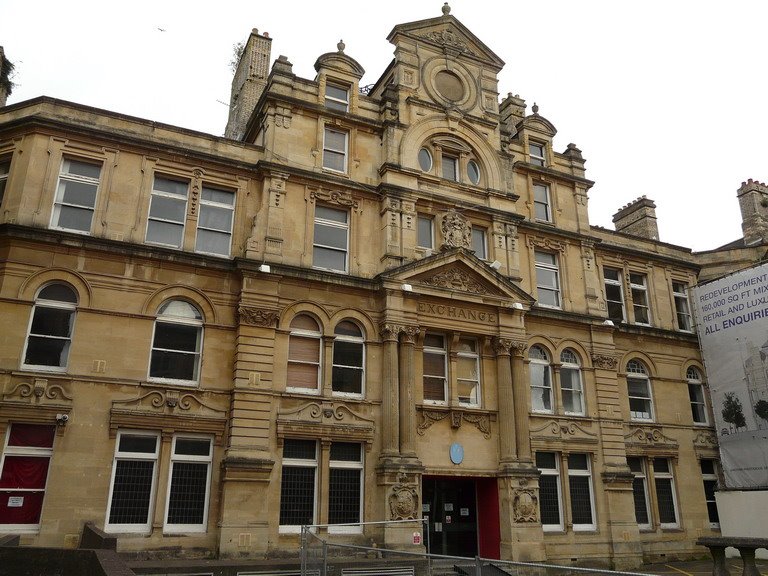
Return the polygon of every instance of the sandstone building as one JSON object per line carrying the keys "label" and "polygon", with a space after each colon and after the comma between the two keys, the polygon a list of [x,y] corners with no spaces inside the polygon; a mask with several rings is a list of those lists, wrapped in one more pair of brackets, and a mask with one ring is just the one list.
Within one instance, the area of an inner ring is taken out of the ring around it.
{"label": "sandstone building", "polygon": [[[359,86],[365,70],[341,45],[317,58],[315,79],[297,78],[285,56],[270,64],[270,38],[253,30],[235,74],[227,137],[217,137],[45,97],[0,108],[0,439],[0,533],[20,533],[25,546],[76,546],[84,521],[117,535],[119,550],[253,558],[295,549],[302,524],[332,525],[319,531],[338,541],[399,547],[409,545],[414,525],[361,526],[356,523],[428,517],[432,552],[554,562],[605,560],[623,568],[647,560],[700,554],[693,541],[718,529],[712,493],[717,480],[717,448],[687,292],[705,266],[728,264],[713,252],[707,259],[658,239],[653,201],[642,198],[616,212],[616,232],[589,225],[585,159],[576,145],[554,148],[555,125],[515,94],[500,98],[497,75],[505,63],[445,8],[437,18],[397,25],[389,35],[396,57],[372,87]],[[739,245],[745,260],[754,261],[757,248]]]}

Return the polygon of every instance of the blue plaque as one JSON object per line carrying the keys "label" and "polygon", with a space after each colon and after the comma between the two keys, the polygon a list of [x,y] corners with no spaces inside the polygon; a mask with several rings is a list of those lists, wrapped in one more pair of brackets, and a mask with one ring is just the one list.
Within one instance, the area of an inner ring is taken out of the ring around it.
{"label": "blue plaque", "polygon": [[462,463],[464,456],[464,450],[462,445],[458,443],[453,443],[450,447],[450,458],[452,462],[457,465]]}

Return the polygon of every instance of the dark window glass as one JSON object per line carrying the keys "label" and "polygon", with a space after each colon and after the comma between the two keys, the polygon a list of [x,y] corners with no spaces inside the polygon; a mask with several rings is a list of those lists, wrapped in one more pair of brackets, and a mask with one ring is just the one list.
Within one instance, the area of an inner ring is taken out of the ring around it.
{"label": "dark window glass", "polygon": [[148,522],[148,518],[155,464],[154,461],[119,460],[114,463],[116,467],[109,518],[109,524],[139,524],[143,525]]}
{"label": "dark window glass", "polygon": [[[200,524],[204,523],[208,472],[208,463],[173,462],[168,508],[167,524]],[[177,439],[177,450],[179,441]]]}

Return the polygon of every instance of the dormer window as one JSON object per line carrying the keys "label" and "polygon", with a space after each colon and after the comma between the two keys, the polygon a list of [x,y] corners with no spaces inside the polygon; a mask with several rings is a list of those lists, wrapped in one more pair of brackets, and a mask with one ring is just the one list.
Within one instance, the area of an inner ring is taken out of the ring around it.
{"label": "dormer window", "polygon": [[453,137],[443,136],[436,136],[420,148],[416,159],[420,170],[427,174],[453,182],[476,186],[480,185],[483,175],[479,160],[472,149],[463,141]]}
{"label": "dormer window", "polygon": [[349,89],[346,87],[329,83],[330,84],[326,84],[325,93],[325,106],[330,109],[345,112],[347,112],[349,107]]}
{"label": "dormer window", "polygon": [[545,158],[545,149],[543,144],[533,142],[529,142],[529,149],[530,163],[542,167],[546,165]]}

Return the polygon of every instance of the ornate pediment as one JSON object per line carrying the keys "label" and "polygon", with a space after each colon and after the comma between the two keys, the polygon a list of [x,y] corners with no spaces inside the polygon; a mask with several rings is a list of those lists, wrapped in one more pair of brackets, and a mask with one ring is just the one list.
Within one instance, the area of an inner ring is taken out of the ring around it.
{"label": "ornate pediment", "polygon": [[420,281],[427,285],[436,287],[482,295],[489,294],[489,289],[476,275],[465,269],[459,266],[452,266],[440,270],[431,275],[420,278]]}
{"label": "ornate pediment", "polygon": [[549,441],[556,440],[572,440],[590,443],[598,443],[598,435],[589,428],[593,427],[591,422],[578,422],[571,420],[559,420],[553,419],[540,426],[531,428],[531,438],[537,440]]}
{"label": "ornate pediment", "polygon": [[670,451],[677,452],[679,445],[678,441],[673,438],[666,436],[661,428],[657,426],[636,426],[623,436],[628,449],[656,449],[662,451]]}
{"label": "ornate pediment", "polygon": [[73,404],[73,400],[70,388],[72,382],[68,379],[51,377],[53,378],[35,378],[16,380],[9,382],[0,399],[0,421],[16,420],[40,424],[49,424],[58,423],[57,434],[63,433],[65,421],[61,419],[62,415],[70,416]]}
{"label": "ornate pediment", "polygon": [[364,442],[370,445],[373,441],[374,433],[374,419],[363,415],[349,408],[346,404],[316,401],[304,403],[294,408],[283,408],[278,411],[277,422],[277,434],[280,439],[287,437],[298,438],[318,439],[327,441],[340,440],[347,440]]}
{"label": "ornate pediment", "polygon": [[113,401],[110,412],[110,435],[114,438],[119,428],[131,428],[161,430],[165,437],[177,432],[191,432],[215,435],[217,445],[222,443],[227,421],[227,411],[212,406],[199,399],[205,393],[162,389],[147,392],[142,389],[138,395],[131,398]]}

